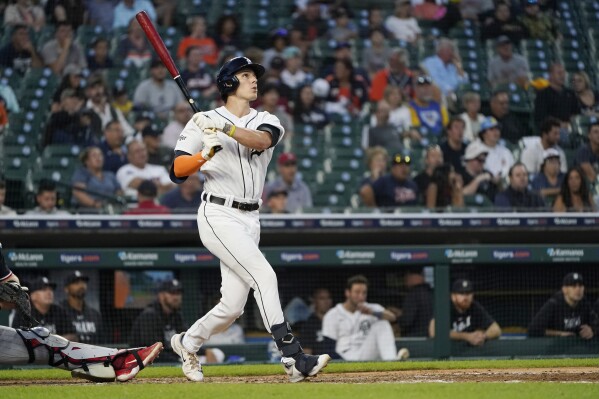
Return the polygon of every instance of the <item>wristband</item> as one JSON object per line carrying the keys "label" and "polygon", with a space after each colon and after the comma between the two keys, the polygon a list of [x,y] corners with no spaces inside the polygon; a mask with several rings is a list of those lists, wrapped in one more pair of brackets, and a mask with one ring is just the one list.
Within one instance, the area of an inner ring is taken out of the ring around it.
{"label": "wristband", "polygon": [[231,124],[226,123],[224,128],[223,131],[224,133],[228,134],[229,137],[233,137],[235,133],[236,129],[236,126]]}

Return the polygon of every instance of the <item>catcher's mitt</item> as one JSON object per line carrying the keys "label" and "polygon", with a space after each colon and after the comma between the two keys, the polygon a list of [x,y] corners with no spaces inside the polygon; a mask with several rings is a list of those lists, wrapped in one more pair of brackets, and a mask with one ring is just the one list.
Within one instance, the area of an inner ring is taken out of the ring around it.
{"label": "catcher's mitt", "polygon": [[18,283],[11,281],[0,285],[0,301],[3,301],[15,304],[17,310],[21,313],[23,320],[26,325],[20,327],[25,327],[29,328],[33,326],[35,322],[31,314],[31,306],[28,293],[28,288],[20,286]]}

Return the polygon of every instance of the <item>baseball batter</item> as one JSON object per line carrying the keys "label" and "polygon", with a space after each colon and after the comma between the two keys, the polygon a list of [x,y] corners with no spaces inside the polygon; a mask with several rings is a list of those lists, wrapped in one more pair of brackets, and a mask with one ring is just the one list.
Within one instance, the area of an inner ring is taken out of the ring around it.
{"label": "baseball batter", "polygon": [[[158,342],[148,347],[129,349],[115,349],[72,342],[60,336],[51,334],[46,328],[42,327],[16,329],[0,325],[0,365],[14,365],[35,364],[48,365],[72,371],[72,377],[77,377],[96,382],[127,381],[135,377],[140,370],[152,363],[159,354],[163,347],[162,343]],[[19,297],[27,302],[26,288],[20,286],[19,280],[6,265],[0,245],[0,309],[7,309],[15,306],[15,302],[4,300],[8,297]],[[24,318],[30,320],[30,314]]]}
{"label": "baseball batter", "polygon": [[245,57],[236,57],[224,64],[217,75],[217,84],[225,106],[210,111],[196,113],[181,132],[175,150],[175,160],[171,169],[171,179],[178,183],[201,168],[206,178],[198,215],[199,234],[204,246],[220,259],[222,281],[220,302],[185,332],[174,336],[171,342],[174,351],[181,357],[183,372],[191,381],[203,381],[203,373],[196,353],[205,341],[213,335],[225,330],[242,314],[250,289],[252,289],[265,326],[272,335],[282,355],[282,362],[291,382],[296,382],[317,374],[331,360],[328,355],[313,356],[304,354],[298,340],[293,336],[289,325],[285,322],[279,298],[276,274],[258,247],[260,233],[259,208],[267,169],[275,146],[282,141],[285,132],[277,117],[267,112],[258,112],[250,107],[250,102],[257,99],[257,81],[265,72],[264,68]]}

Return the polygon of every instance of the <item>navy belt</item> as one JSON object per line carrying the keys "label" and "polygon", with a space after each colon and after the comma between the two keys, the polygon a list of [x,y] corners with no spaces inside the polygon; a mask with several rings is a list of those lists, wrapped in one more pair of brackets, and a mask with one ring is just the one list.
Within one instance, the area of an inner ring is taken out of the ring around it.
{"label": "navy belt", "polygon": [[[259,209],[259,203],[244,203],[236,201],[233,201],[230,207],[244,211],[254,211]],[[226,200],[227,199],[212,195],[207,200],[207,194],[203,192],[202,196],[202,200],[212,203],[225,206]]]}

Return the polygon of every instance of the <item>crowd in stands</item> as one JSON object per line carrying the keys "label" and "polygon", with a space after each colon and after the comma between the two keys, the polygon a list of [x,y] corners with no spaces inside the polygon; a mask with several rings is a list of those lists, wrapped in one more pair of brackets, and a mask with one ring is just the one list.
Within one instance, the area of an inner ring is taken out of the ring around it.
{"label": "crowd in stands", "polygon": [[[595,87],[597,63],[592,52],[585,51],[595,37],[586,27],[596,17],[591,8],[570,0],[435,0],[401,0],[364,7],[353,1],[288,1],[264,7],[268,29],[258,26],[247,17],[215,2],[199,8],[192,0],[87,0],[80,2],[46,0],[16,0],[0,8],[4,21],[0,58],[0,112],[2,165],[8,204],[20,212],[36,206],[11,184],[23,169],[33,171],[30,192],[55,184],[59,200],[53,206],[41,204],[42,193],[38,195],[36,212],[105,212],[107,204],[123,204],[122,195],[133,209],[144,184],[143,202],[154,203],[156,208],[139,204],[134,213],[191,211],[200,202],[201,174],[187,187],[175,188],[167,177],[177,136],[193,113],[162,63],[157,59],[134,15],[144,9],[161,31],[191,93],[205,109],[221,104],[214,78],[220,64],[240,53],[265,66],[268,71],[259,83],[260,96],[253,107],[277,115],[286,131],[285,142],[276,149],[263,196],[265,211],[295,213],[321,207],[398,209],[416,207],[439,210],[460,209],[595,211],[597,207],[597,173],[599,169],[599,101]],[[70,145],[72,158],[79,156],[81,160],[64,166],[51,154]],[[68,177],[47,176],[57,168]],[[30,150],[18,152],[25,143]]]}

